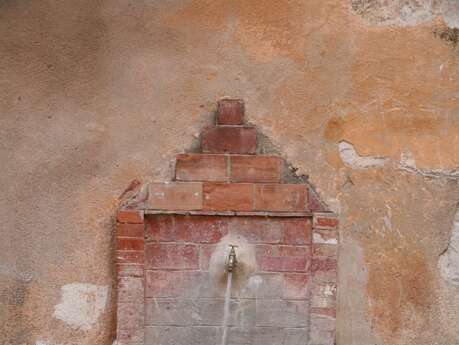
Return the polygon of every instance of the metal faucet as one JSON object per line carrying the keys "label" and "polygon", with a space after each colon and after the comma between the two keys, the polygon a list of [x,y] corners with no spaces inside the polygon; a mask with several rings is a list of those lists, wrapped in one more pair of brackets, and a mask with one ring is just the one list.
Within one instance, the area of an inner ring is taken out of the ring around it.
{"label": "metal faucet", "polygon": [[229,247],[231,247],[228,258],[227,265],[227,270],[228,272],[232,272],[235,267],[237,263],[237,261],[235,249],[238,246],[234,245],[229,245]]}

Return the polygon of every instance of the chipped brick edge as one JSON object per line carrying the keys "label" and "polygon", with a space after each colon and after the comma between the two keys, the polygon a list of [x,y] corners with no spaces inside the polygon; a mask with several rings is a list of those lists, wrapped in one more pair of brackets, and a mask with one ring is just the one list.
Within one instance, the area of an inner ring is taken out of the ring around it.
{"label": "chipped brick edge", "polygon": [[[142,345],[144,342],[144,292],[145,280],[143,259],[139,262],[138,258],[143,258],[144,254],[144,235],[145,229],[144,214],[144,210],[119,210],[117,214],[116,230],[115,237],[117,245],[127,241],[134,241],[141,244],[142,249],[133,250],[115,247],[115,252],[116,282],[117,286],[116,293],[116,339],[115,344],[120,345]],[[143,231],[138,231],[139,225],[143,225]],[[120,262],[119,257],[123,257],[124,261]],[[133,231],[129,231],[129,227],[133,227]],[[123,231],[119,231],[122,227]]]}
{"label": "chipped brick edge", "polygon": [[[310,332],[309,341],[309,345],[336,345],[336,332],[337,280],[337,270],[336,265],[322,265],[317,270],[311,269],[311,276],[313,287],[311,290],[310,303],[310,322],[309,326]],[[312,231],[313,245],[317,247],[324,246],[334,250],[318,251],[320,253],[328,253],[325,255],[317,255],[313,250],[312,257],[313,261],[337,262],[339,239],[338,227],[339,223],[337,214],[329,212],[313,212],[313,227]],[[329,231],[331,237],[336,237],[336,241],[324,243],[322,240],[316,241]]]}

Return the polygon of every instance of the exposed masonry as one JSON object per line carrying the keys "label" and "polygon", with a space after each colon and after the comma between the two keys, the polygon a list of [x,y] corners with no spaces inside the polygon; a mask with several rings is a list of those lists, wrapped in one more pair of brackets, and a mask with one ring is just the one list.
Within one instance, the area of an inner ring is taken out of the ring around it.
{"label": "exposed masonry", "polygon": [[342,160],[345,164],[353,168],[358,169],[364,169],[374,167],[379,167],[384,165],[388,159],[384,158],[368,156],[360,156],[356,151],[353,145],[345,141],[341,141],[339,144],[339,153]]}
{"label": "exposed masonry", "polygon": [[351,0],[351,6],[353,11],[363,17],[369,24],[383,26],[413,26],[425,22],[433,20],[437,16],[441,17],[449,28],[459,28],[459,1],[455,0],[414,0],[398,1],[376,0]]}
{"label": "exposed masonry", "polygon": [[108,297],[108,286],[100,286],[91,284],[77,283],[62,285],[61,292],[61,300],[59,304],[55,306],[53,316],[62,321],[72,328],[86,331],[92,328],[101,314],[105,309]]}
{"label": "exposed masonry", "polygon": [[451,231],[450,239],[447,248],[444,253],[440,256],[439,263],[440,272],[443,279],[448,283],[452,285],[459,286],[459,207],[457,207],[453,220]]}
{"label": "exposed masonry", "polygon": [[257,144],[260,137],[253,126],[243,125],[243,102],[225,99],[219,102],[216,126],[203,130],[201,151],[177,156],[175,181],[168,183],[157,182],[144,184],[134,181],[122,195],[122,202],[117,215],[116,239],[117,295],[117,345],[186,344],[215,345],[215,338],[219,331],[221,295],[223,289],[212,289],[208,286],[213,253],[227,236],[242,236],[253,249],[253,274],[247,281],[247,287],[240,286],[236,275],[234,286],[235,301],[231,322],[233,335],[238,342],[247,339],[263,339],[287,345],[335,345],[336,319],[338,220],[336,215],[326,211],[309,184],[295,174],[281,158],[272,152],[261,152]]}
{"label": "exposed masonry", "polygon": [[352,144],[345,141],[341,141],[338,146],[340,157],[346,165],[354,169],[364,169],[381,167],[387,164],[394,164],[398,169],[406,172],[420,175],[425,177],[436,178],[459,179],[459,170],[455,169],[451,170],[443,169],[423,169],[417,168],[414,157],[408,152],[402,153],[401,158],[399,162],[393,162],[387,157],[361,156],[359,155]]}

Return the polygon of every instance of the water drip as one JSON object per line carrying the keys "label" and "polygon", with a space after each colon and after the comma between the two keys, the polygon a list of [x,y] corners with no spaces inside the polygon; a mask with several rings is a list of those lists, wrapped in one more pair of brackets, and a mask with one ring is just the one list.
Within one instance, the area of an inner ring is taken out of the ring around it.
{"label": "water drip", "polygon": [[227,344],[227,340],[228,322],[230,310],[231,295],[232,277],[232,273],[233,272],[229,271],[227,277],[227,283],[225,295],[224,308],[224,315],[222,323],[222,334],[221,345],[225,345]]}

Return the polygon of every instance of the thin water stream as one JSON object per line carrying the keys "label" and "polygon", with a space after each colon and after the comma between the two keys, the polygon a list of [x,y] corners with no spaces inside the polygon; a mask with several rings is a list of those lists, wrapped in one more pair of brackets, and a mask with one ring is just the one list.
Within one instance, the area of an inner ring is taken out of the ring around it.
{"label": "thin water stream", "polygon": [[227,343],[227,338],[228,322],[230,311],[231,290],[232,282],[232,273],[233,272],[229,271],[227,277],[227,283],[225,295],[224,308],[224,315],[222,323],[222,334],[221,345],[226,345]]}

